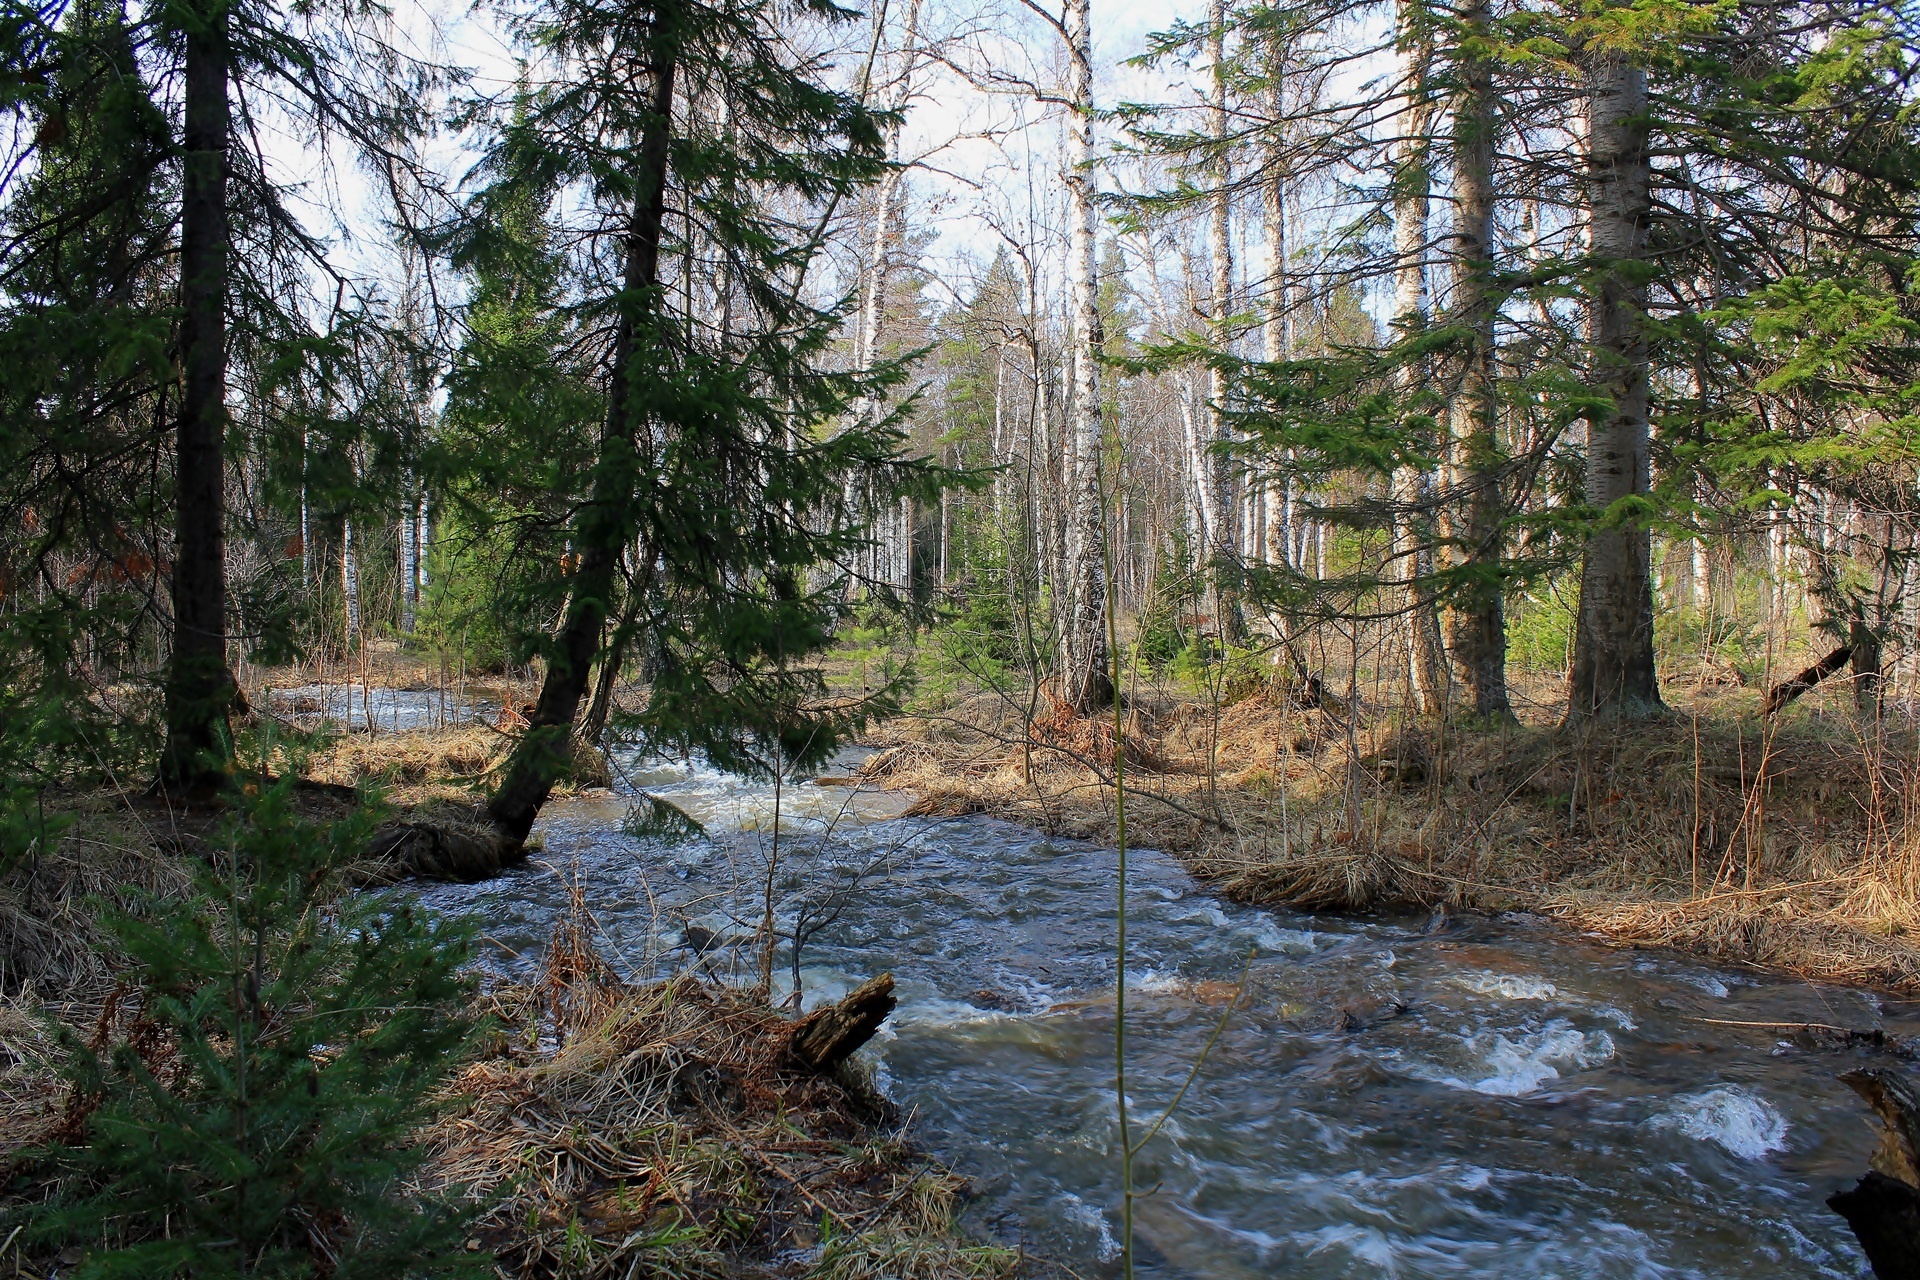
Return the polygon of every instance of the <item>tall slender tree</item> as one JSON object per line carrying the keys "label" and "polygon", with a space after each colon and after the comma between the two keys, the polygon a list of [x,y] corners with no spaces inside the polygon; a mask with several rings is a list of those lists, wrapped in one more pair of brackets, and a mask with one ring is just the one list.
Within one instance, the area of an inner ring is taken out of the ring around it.
{"label": "tall slender tree", "polygon": [[1503,302],[1494,269],[1494,167],[1497,108],[1487,0],[1468,0],[1461,13],[1454,56],[1456,84],[1452,114],[1453,196],[1456,210],[1451,249],[1452,283],[1447,326],[1453,333],[1457,381],[1451,389],[1449,478],[1458,503],[1449,507],[1451,544],[1457,577],[1449,610],[1449,648],[1463,688],[1469,691],[1477,716],[1512,717],[1505,677],[1506,642],[1504,616],[1502,453],[1498,437],[1497,313]]}
{"label": "tall slender tree", "polygon": [[[521,842],[570,756],[569,742],[594,663],[636,637],[606,626],[625,557],[648,592],[634,622],[653,661],[652,697],[631,727],[657,746],[702,750],[720,766],[774,773],[824,755],[851,721],[890,705],[891,687],[864,702],[830,698],[806,657],[827,643],[845,597],[843,572],[879,514],[892,511],[902,497],[935,499],[946,473],[902,456],[901,403],[876,419],[853,410],[876,404],[904,376],[899,364],[833,372],[824,360],[854,300],[823,306],[810,300],[805,280],[839,205],[886,173],[885,114],[824,83],[812,59],[789,39],[770,0],[660,0],[640,10],[609,10],[591,0],[567,0],[532,11],[522,34],[551,57],[552,79],[521,96],[490,152],[471,234],[483,234],[496,191],[553,191],[553,216],[581,218],[567,270],[582,307],[605,325],[604,415],[591,466],[568,522],[567,572],[550,585],[565,602],[556,632],[539,643],[547,668],[534,710],[487,808],[506,840]],[[824,0],[804,6],[807,17],[832,27],[851,15]],[[601,283],[600,254],[622,262],[618,288]],[[696,270],[699,253],[723,260],[725,272]],[[717,119],[690,110],[697,102],[725,102]],[[729,300],[695,297],[721,280]]]}
{"label": "tall slender tree", "polygon": [[161,764],[161,781],[168,788],[197,781],[228,754],[229,718],[236,687],[228,665],[225,558],[225,443],[228,418],[226,335],[229,237],[227,176],[230,121],[231,37],[228,0],[203,0],[172,8],[184,39],[183,167],[180,246],[181,306],[179,356],[182,378],[176,428],[175,483],[176,528],[172,582],[174,633],[166,690],[167,742]]}
{"label": "tall slender tree", "polygon": [[[1396,372],[1401,411],[1426,423],[1432,416],[1427,400],[1433,365],[1423,346],[1429,318],[1428,275],[1435,103],[1433,17],[1423,0],[1400,0],[1396,15],[1397,43],[1404,62],[1406,109],[1393,159],[1394,317],[1397,340],[1408,345],[1409,353]],[[1394,469],[1390,481],[1394,515],[1393,544],[1394,569],[1404,586],[1400,605],[1407,615],[1408,673],[1416,709],[1425,716],[1445,713],[1450,683],[1432,591],[1433,548],[1431,512],[1434,485],[1425,461],[1412,461]],[[1437,443],[1432,430],[1420,424],[1410,432],[1429,456]]]}
{"label": "tall slender tree", "polygon": [[[1228,15],[1225,0],[1212,0],[1208,13],[1209,86],[1208,129],[1213,145],[1208,203],[1208,237],[1213,343],[1228,350],[1234,339],[1233,187],[1229,119],[1229,83],[1232,73],[1227,54]],[[1236,518],[1233,437],[1226,412],[1231,382],[1224,364],[1216,362],[1208,368],[1207,444],[1211,454],[1204,482],[1212,489],[1210,506],[1215,514],[1209,531],[1215,622],[1224,641],[1237,644],[1244,638],[1245,624],[1239,594],[1232,583],[1239,573],[1239,522]]]}
{"label": "tall slender tree", "polygon": [[1571,719],[1646,715],[1662,709],[1655,671],[1650,541],[1644,507],[1650,487],[1647,225],[1651,207],[1646,72],[1629,53],[1598,42],[1583,57],[1588,109],[1589,313],[1592,388],[1600,407],[1590,417],[1585,499],[1599,518],[1584,547],[1569,704]]}
{"label": "tall slender tree", "polygon": [[1101,470],[1104,439],[1099,366],[1104,344],[1098,304],[1097,226],[1091,8],[1089,0],[1067,0],[1063,24],[1068,63],[1066,186],[1070,218],[1068,259],[1074,343],[1069,411],[1070,467],[1067,490],[1066,573],[1062,620],[1061,696],[1081,713],[1103,706],[1114,696],[1106,646],[1106,527]]}

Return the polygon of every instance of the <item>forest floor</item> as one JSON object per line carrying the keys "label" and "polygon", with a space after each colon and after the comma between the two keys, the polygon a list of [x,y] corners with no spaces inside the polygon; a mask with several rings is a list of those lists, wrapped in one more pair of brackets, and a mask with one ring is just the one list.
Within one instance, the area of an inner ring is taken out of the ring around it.
{"label": "forest floor", "polygon": [[[1173,852],[1214,889],[1239,901],[1325,911],[1517,910],[1539,914],[1624,944],[1660,946],[1815,979],[1920,991],[1920,719],[1891,701],[1876,723],[1853,715],[1844,684],[1763,719],[1759,688],[1674,683],[1664,692],[1672,714],[1653,722],[1568,731],[1557,724],[1565,684],[1540,680],[1521,723],[1489,728],[1423,726],[1361,700],[1301,699],[1267,688],[1225,701],[1165,687],[1123,701],[1128,841]],[[1111,843],[1115,835],[1113,718],[1075,718],[1045,695],[992,690],[956,696],[885,723],[867,741],[883,749],[862,766],[861,782],[916,793],[916,814],[988,813],[1065,835]]]}
{"label": "forest floor", "polygon": [[[1920,721],[1901,703],[1870,723],[1852,713],[1844,689],[1818,691],[1771,721],[1759,715],[1760,690],[1729,684],[1669,684],[1669,717],[1629,728],[1560,729],[1554,681],[1534,681],[1519,724],[1489,729],[1421,726],[1363,698],[1302,699],[1268,686],[1217,699],[1175,686],[1132,692],[1121,719],[1130,842],[1170,850],[1222,894],[1253,902],[1327,911],[1514,910],[1536,913],[1625,944],[1668,947],[1816,979],[1920,991]],[[973,1242],[954,1226],[963,1186],[903,1140],[886,1109],[855,1076],[829,1080],[782,1071],[778,1053],[793,1023],[746,995],[690,981],[632,986],[605,969],[577,932],[556,939],[543,979],[488,992],[500,1034],[451,1086],[461,1103],[425,1136],[433,1154],[421,1182],[502,1192],[474,1236],[509,1276],[602,1276],[641,1268],[702,1275],[993,1277],[1020,1269],[1019,1255]],[[47,1016],[91,1036],[121,976],[96,945],[95,911],[189,888],[188,858],[207,831],[160,821],[124,794],[99,790],[49,798],[76,822],[46,855],[0,880],[0,1168],[56,1125],[67,1091]],[[1115,834],[1113,719],[1073,717],[1040,693],[948,688],[868,735],[875,752],[851,783],[915,792],[912,813],[997,815],[1060,834],[1110,842]],[[259,672],[248,688],[261,724],[280,724],[321,809],[373,780],[401,807],[472,803],[502,760],[514,726],[511,711],[409,731],[319,732],[278,694],[341,681],[346,671]],[[531,696],[527,679],[447,682],[444,672],[394,655],[351,671],[362,689],[450,690],[510,710]]]}
{"label": "forest floor", "polygon": [[[1034,1270],[1017,1251],[978,1242],[956,1225],[966,1185],[906,1140],[900,1118],[853,1067],[826,1077],[794,1069],[783,1054],[796,1024],[752,994],[685,976],[665,983],[629,983],[597,959],[578,914],[557,930],[541,976],[532,983],[490,983],[482,1000],[495,1031],[446,1088],[451,1109],[421,1136],[429,1154],[418,1185],[438,1191],[456,1188],[485,1201],[468,1248],[490,1252],[501,1276],[582,1279],[631,1275],[807,1277],[811,1280],[986,1280]],[[75,1258],[38,1258],[12,1245],[5,1219],[29,1206],[7,1196],[33,1188],[30,1149],[58,1132],[73,1088],[61,1073],[60,1031],[101,1044],[139,1012],[138,989],[103,944],[99,913],[193,892],[193,862],[219,843],[218,815],[174,812],[143,796],[108,787],[48,793],[47,816],[73,821],[42,855],[0,877],[0,1241],[0,1268],[25,1277],[66,1273]],[[311,787],[299,805],[314,820],[345,815],[351,789],[376,780],[399,815],[473,802],[504,755],[512,717],[394,732],[322,732],[271,710],[266,690],[340,683],[341,672],[258,672],[248,691],[259,722],[281,722],[276,771],[295,760]],[[409,670],[399,658],[354,672],[364,688],[408,688]],[[493,704],[514,708],[527,683],[505,679],[480,688]],[[436,688],[431,671],[413,671],[415,689]]]}

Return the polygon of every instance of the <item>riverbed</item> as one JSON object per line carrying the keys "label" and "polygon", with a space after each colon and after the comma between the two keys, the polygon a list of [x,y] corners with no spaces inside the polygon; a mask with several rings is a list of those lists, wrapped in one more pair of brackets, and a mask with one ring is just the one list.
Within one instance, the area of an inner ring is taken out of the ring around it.
{"label": "riverbed", "polygon": [[[1914,1009],[1863,992],[1714,967],[1670,954],[1614,948],[1532,918],[1405,919],[1310,916],[1233,905],[1206,893],[1168,855],[1136,850],[1129,872],[1128,1101],[1138,1134],[1194,1074],[1187,1096],[1142,1151],[1136,1171],[1140,1274],[1164,1277],[1724,1277],[1865,1275],[1864,1259],[1825,1198],[1863,1173],[1873,1141],[1865,1106],[1835,1077],[1861,1058],[1799,1045],[1778,1024],[1809,1022],[1920,1033]],[[605,958],[636,978],[688,968],[747,981],[760,963],[751,938],[771,899],[782,934],[800,933],[799,998],[808,1008],[883,970],[895,972],[902,1006],[864,1056],[918,1139],[975,1182],[977,1227],[1093,1276],[1116,1270],[1119,1190],[1113,1057],[1116,853],[986,818],[903,818],[901,797],[839,785],[747,783],[693,762],[627,762],[623,783],[672,801],[705,825],[706,835],[671,842],[633,830],[628,794],[555,801],[541,817],[542,849],[527,867],[483,884],[425,888],[428,904],[478,915],[490,968],[530,975],[573,888],[589,908]],[[793,988],[791,944],[781,946],[778,990]]]}

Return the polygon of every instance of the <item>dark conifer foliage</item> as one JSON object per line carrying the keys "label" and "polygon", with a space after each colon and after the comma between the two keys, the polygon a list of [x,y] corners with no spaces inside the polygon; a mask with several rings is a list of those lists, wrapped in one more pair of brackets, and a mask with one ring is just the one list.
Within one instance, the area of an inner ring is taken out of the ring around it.
{"label": "dark conifer foliage", "polygon": [[[903,366],[836,372],[827,362],[847,300],[820,296],[811,276],[834,208],[885,171],[880,116],[846,91],[829,88],[771,5],[748,0],[711,4],[671,0],[640,11],[564,2],[532,11],[520,31],[551,78],[516,92],[481,172],[486,182],[454,239],[456,256],[479,273],[475,325],[458,377],[464,410],[530,441],[583,420],[577,390],[583,362],[602,396],[592,461],[566,514],[566,552],[548,590],[566,594],[538,704],[489,809],[507,835],[521,839],[563,766],[595,661],[611,668],[644,642],[652,674],[651,698],[635,727],[658,747],[704,750],[719,765],[758,771],[823,758],[849,723],[888,706],[887,697],[836,703],[803,660],[826,646],[847,594],[846,568],[867,539],[868,515],[905,496],[932,499],[947,474],[901,454],[900,407],[878,411]],[[564,282],[548,286],[544,243],[565,243]],[[850,16],[824,3],[806,8],[804,19],[833,26]],[[558,332],[581,335],[588,361],[553,347]],[[511,303],[503,295],[502,269],[517,273],[529,292]],[[504,308],[532,305],[525,322],[499,330]],[[569,401],[558,420],[545,413],[549,391]],[[535,210],[553,220],[545,233],[529,224]],[[530,490],[535,472],[511,478],[512,488]],[[623,594],[640,602],[623,616],[616,607]]]}
{"label": "dark conifer foliage", "polygon": [[[8,619],[0,638],[0,671],[18,715],[0,737],[0,768],[11,786],[54,778],[83,740],[124,764],[117,717],[95,700],[91,669],[149,665],[165,639],[156,605],[165,598],[169,514],[154,482],[169,446],[173,223],[170,131],[137,53],[138,34],[118,3],[88,0],[58,26],[22,23],[12,27],[10,105],[37,152],[0,215],[0,418],[0,599]],[[147,745],[136,738],[123,746],[136,752]]]}
{"label": "dark conifer foliage", "polygon": [[250,798],[210,843],[216,856],[195,870],[196,891],[106,921],[126,969],[126,1009],[110,1006],[95,1038],[67,1035],[71,1088],[62,1137],[20,1175],[56,1173],[58,1190],[20,1225],[38,1246],[75,1245],[84,1259],[74,1275],[162,1280],[232,1276],[383,1277],[490,1273],[462,1247],[462,1212],[450,1202],[402,1191],[420,1158],[414,1135],[441,1105],[439,1093],[471,1040],[472,976],[463,972],[472,931],[395,897],[339,896],[338,873],[359,856],[370,826],[359,820],[318,829],[295,816],[290,779]]}

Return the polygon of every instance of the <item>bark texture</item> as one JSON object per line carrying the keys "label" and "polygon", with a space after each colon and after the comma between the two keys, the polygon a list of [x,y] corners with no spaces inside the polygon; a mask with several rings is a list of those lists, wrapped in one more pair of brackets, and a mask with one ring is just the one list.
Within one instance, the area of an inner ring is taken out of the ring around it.
{"label": "bark texture", "polygon": [[[1496,111],[1492,63],[1469,47],[1460,57],[1459,95],[1453,115],[1454,191],[1457,213],[1452,249],[1452,292],[1450,326],[1459,332],[1458,380],[1449,413],[1450,473],[1456,500],[1449,540],[1462,579],[1448,611],[1448,639],[1456,675],[1479,717],[1508,719],[1512,714],[1505,677],[1506,642],[1503,606],[1501,452],[1497,434],[1498,412],[1495,318],[1499,303],[1492,263],[1495,202],[1493,171]],[[1485,40],[1488,21],[1487,0],[1471,0],[1461,15],[1468,40]]]}
{"label": "bark texture", "polygon": [[218,776],[231,752],[229,717],[236,688],[226,660],[223,444],[227,418],[225,333],[229,240],[226,187],[231,53],[224,5],[215,0],[200,9],[186,38],[184,73],[181,260],[180,408],[176,432],[176,525],[171,594],[175,628],[165,694],[167,737],[159,777],[165,789],[189,788]]}
{"label": "bark texture", "polygon": [[[1417,338],[1427,327],[1429,304],[1426,273],[1427,243],[1431,201],[1431,128],[1435,112],[1429,82],[1433,51],[1423,9],[1414,0],[1403,0],[1398,14],[1399,36],[1412,103],[1403,140],[1396,153],[1394,323],[1402,340]],[[1422,716],[1445,713],[1449,683],[1433,594],[1421,584],[1432,569],[1428,514],[1433,492],[1430,477],[1422,467],[1402,466],[1391,478],[1391,495],[1396,511],[1393,533],[1393,570],[1403,584],[1400,606],[1406,612],[1409,644],[1408,673],[1415,707]],[[1396,375],[1403,404],[1412,405],[1425,389],[1432,370],[1425,358],[1404,362]]]}
{"label": "bark texture", "polygon": [[886,973],[869,980],[834,1004],[815,1010],[798,1023],[789,1042],[788,1057],[799,1069],[823,1075],[834,1070],[875,1035],[884,1021],[897,1006],[892,973]]}
{"label": "bark texture", "polygon": [[[1238,538],[1233,459],[1223,450],[1233,442],[1225,411],[1230,384],[1225,370],[1217,366],[1209,370],[1207,421],[1210,451],[1208,475],[1215,515],[1210,542],[1215,617],[1223,640],[1235,644],[1244,640],[1245,626],[1240,594],[1234,584],[1240,551]],[[1224,348],[1231,340],[1229,324],[1233,311],[1232,191],[1230,166],[1225,154],[1228,128],[1225,34],[1227,18],[1224,0],[1213,0],[1209,8],[1211,72],[1209,129],[1219,148],[1209,202],[1209,242],[1214,342]]]}
{"label": "bark texture", "polygon": [[[1274,364],[1291,357],[1290,318],[1291,288],[1288,257],[1288,178],[1286,152],[1277,134],[1268,141],[1263,158],[1265,172],[1261,184],[1263,225],[1267,249],[1267,303],[1262,325],[1263,359]],[[1265,537],[1265,558],[1268,564],[1290,564],[1291,520],[1291,477],[1287,477],[1280,488],[1267,493],[1269,522]],[[1268,109],[1277,118],[1282,115],[1285,103],[1280,88],[1272,89]],[[1287,63],[1283,52],[1276,54],[1273,70],[1277,84],[1283,84]]]}
{"label": "bark texture", "polygon": [[1093,115],[1090,0],[1069,0],[1065,14],[1070,73],[1067,186],[1071,219],[1069,261],[1075,339],[1070,410],[1070,470],[1067,499],[1065,610],[1060,695],[1076,712],[1083,714],[1107,705],[1114,694],[1108,666],[1104,619],[1106,600],[1105,527],[1099,468],[1102,431],[1098,360],[1103,343],[1097,303],[1097,231],[1093,163]]}
{"label": "bark texture", "polygon": [[[1588,90],[1592,383],[1609,407],[1590,420],[1586,499],[1597,512],[1649,491],[1649,360],[1646,333],[1646,230],[1650,207],[1650,171],[1647,150],[1645,71],[1615,54],[1590,54],[1586,68]],[[1629,519],[1606,522],[1590,534],[1584,553],[1569,707],[1569,719],[1645,716],[1662,710],[1655,671],[1650,537],[1643,523]]]}

